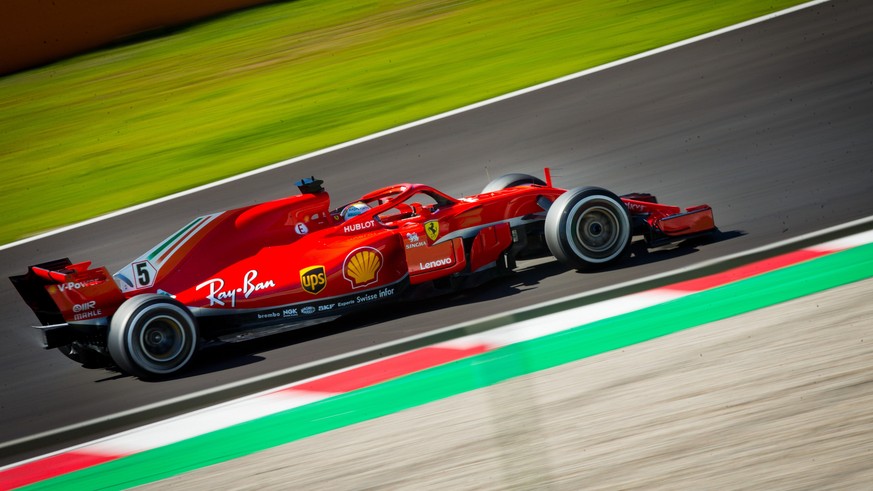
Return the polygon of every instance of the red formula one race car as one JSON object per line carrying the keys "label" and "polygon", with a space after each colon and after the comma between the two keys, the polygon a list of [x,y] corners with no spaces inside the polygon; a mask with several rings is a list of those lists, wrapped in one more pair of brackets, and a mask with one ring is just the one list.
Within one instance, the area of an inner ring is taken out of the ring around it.
{"label": "red formula one race car", "polygon": [[479,195],[456,199],[424,184],[396,184],[366,194],[358,200],[332,210],[321,181],[310,177],[296,183],[302,194],[197,218],[111,276],[105,267],[92,268],[88,262],[74,264],[66,258],[28,267],[28,273],[10,278],[40,321],[46,348],[57,348],[77,361],[109,356],[120,369],[145,379],[171,375],[186,366],[199,347],[210,341],[231,342],[328,321],[350,312],[398,300],[440,294],[475,285],[514,268],[517,259],[553,255],[569,267],[582,270],[600,267],[622,258],[634,236],[642,236],[650,248],[715,230],[711,207],[703,205],[687,209],[662,205],[650,194],[633,194],[620,197],[602,188],[586,187],[564,190],[525,174],[508,174],[493,181]]}

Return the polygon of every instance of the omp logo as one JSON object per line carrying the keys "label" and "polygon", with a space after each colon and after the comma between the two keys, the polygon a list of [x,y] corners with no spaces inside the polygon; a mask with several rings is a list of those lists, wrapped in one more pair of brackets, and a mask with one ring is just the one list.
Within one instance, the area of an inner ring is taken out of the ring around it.
{"label": "omp logo", "polygon": [[378,281],[378,275],[383,265],[383,257],[380,251],[371,247],[364,247],[354,250],[349,254],[344,262],[343,269],[343,275],[351,284],[352,288],[360,288],[374,283]]}
{"label": "omp logo", "polygon": [[440,226],[438,221],[437,220],[426,222],[424,227],[427,235],[432,241],[436,241],[439,235],[440,230]]}
{"label": "omp logo", "polygon": [[317,294],[326,287],[326,275],[324,266],[320,265],[316,266],[313,266],[300,270],[300,279],[302,289],[312,294]]}

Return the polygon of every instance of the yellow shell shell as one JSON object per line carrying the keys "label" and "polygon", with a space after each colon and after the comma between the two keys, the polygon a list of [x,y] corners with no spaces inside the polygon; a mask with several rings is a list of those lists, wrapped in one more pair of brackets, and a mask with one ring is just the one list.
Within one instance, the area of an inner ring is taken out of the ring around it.
{"label": "yellow shell shell", "polygon": [[347,276],[352,279],[356,286],[366,284],[372,282],[375,278],[382,265],[382,257],[374,251],[369,249],[358,252],[349,259],[346,269]]}

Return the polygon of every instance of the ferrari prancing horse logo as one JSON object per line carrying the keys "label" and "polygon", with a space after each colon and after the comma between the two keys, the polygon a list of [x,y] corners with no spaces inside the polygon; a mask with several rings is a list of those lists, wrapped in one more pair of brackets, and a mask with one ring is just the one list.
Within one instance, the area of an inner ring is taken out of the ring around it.
{"label": "ferrari prancing horse logo", "polygon": [[438,221],[434,220],[433,221],[429,221],[425,223],[424,227],[427,235],[432,241],[436,241],[439,235],[440,226]]}

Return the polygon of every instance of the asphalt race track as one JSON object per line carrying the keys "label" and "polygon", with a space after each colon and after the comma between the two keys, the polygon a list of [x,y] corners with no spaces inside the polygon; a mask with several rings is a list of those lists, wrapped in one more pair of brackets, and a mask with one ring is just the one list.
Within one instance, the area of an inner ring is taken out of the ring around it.
{"label": "asphalt race track", "polygon": [[[297,164],[0,252],[0,276],[23,273],[27,265],[60,257],[93,261],[114,271],[186,223],[193,216],[294,193],[293,180],[311,174],[323,179],[336,204],[392,182],[425,182],[456,196],[478,193],[491,177],[512,171],[541,175],[543,166],[552,166],[557,186],[600,185],[621,194],[636,191],[655,193],[663,202],[683,206],[711,204],[723,236],[716,242],[633,257],[621,267],[593,274],[572,273],[554,261],[543,261],[468,295],[394,309],[206,353],[192,370],[173,380],[150,384],[106,369],[85,369],[56,352],[43,352],[30,325],[36,320],[7,281],[0,282],[3,341],[0,345],[0,443],[33,434],[460,322],[666,271],[786,239],[873,214],[873,3],[858,0],[830,2],[761,24],[315,158]],[[24,457],[1,455],[0,466]]]}

